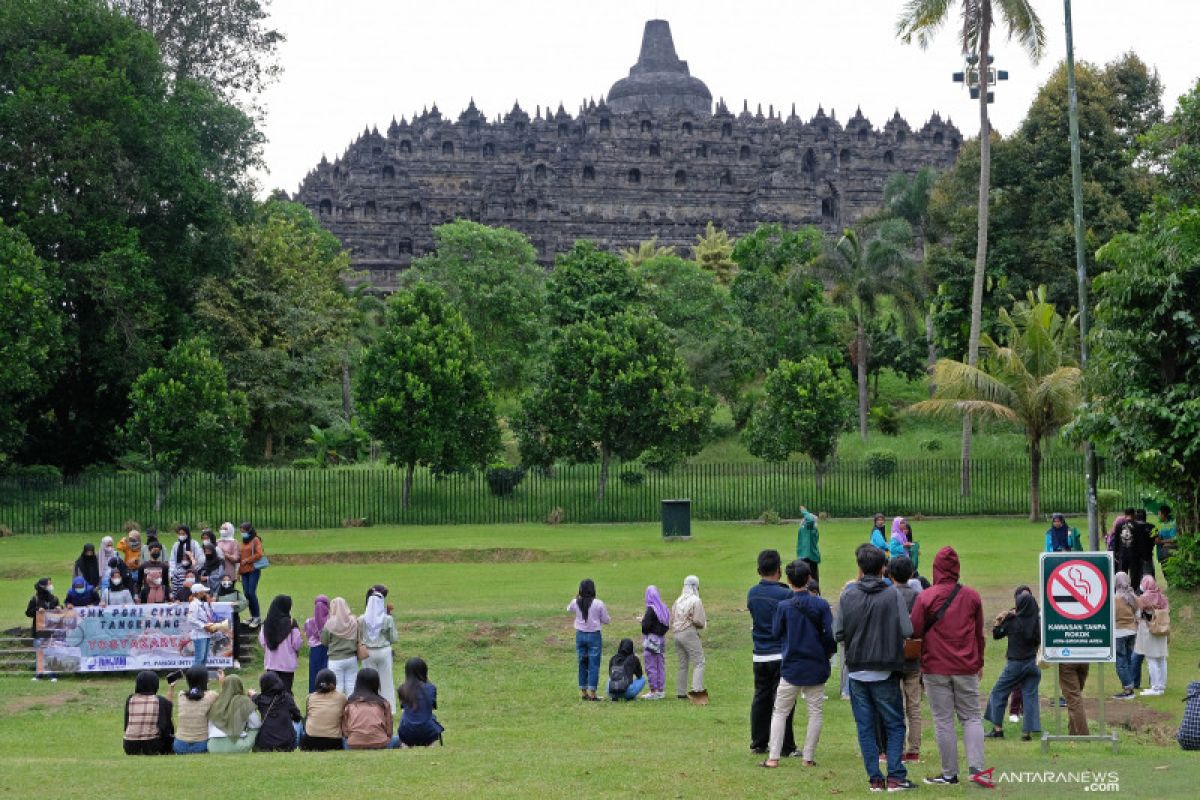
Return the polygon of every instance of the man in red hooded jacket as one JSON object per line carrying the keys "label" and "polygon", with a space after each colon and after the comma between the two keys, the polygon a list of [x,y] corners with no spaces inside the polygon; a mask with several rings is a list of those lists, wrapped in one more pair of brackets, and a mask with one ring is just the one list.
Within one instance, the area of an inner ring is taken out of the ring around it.
{"label": "man in red hooded jacket", "polygon": [[959,584],[960,565],[958,555],[952,547],[943,547],[933,560],[933,585],[918,595],[911,613],[912,636],[923,640],[921,666],[932,715],[941,765],[941,774],[925,778],[926,784],[941,785],[958,783],[958,749],[954,717],[961,721],[969,771],[972,775],[984,769],[984,739],[981,715],[979,688],[984,659],[984,622],[981,598],[977,591]]}

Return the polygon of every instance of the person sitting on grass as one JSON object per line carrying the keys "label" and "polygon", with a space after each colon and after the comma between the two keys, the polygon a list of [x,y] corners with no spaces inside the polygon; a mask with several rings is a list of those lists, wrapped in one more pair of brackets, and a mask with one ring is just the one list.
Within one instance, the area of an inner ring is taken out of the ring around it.
{"label": "person sitting on grass", "polygon": [[1003,738],[1004,712],[1008,697],[1014,686],[1020,686],[1023,694],[1023,741],[1030,741],[1034,732],[1040,731],[1040,710],[1038,700],[1041,671],[1036,664],[1041,641],[1038,605],[1029,586],[1019,586],[1015,592],[1015,607],[997,616],[994,622],[993,639],[1008,638],[1007,662],[992,690],[985,717],[992,723],[993,729],[986,734],[986,738]]}
{"label": "person sitting on grass", "polygon": [[[191,667],[183,673],[188,686],[187,692],[179,691],[176,700],[177,725],[172,751],[177,755],[198,754],[207,753],[208,741],[208,713],[218,698],[218,694],[208,689],[208,671],[202,667]],[[172,682],[169,687],[173,692],[175,683]],[[218,678],[223,677],[223,672],[218,671]]]}
{"label": "person sitting on grass", "polygon": [[626,638],[620,641],[616,654],[609,661],[609,676],[606,691],[612,701],[623,700],[635,700],[646,683],[641,662],[635,654],[632,639]]}
{"label": "person sitting on grass", "polygon": [[437,708],[437,686],[428,681],[428,668],[426,662],[418,657],[412,657],[405,664],[405,680],[397,692],[402,708],[402,716],[397,733],[400,745],[404,747],[425,747],[441,741],[444,728],[433,713]]}
{"label": "person sitting on grass", "polygon": [[71,588],[66,595],[66,608],[79,608],[99,605],[100,601],[99,595],[95,588],[87,583],[82,576],[77,576],[72,582]]}
{"label": "person sitting on grass", "polygon": [[332,670],[325,668],[318,671],[314,680],[314,691],[308,695],[306,703],[306,716],[299,746],[301,751],[326,751],[343,749],[342,717],[347,700],[346,696],[337,690],[337,679]]}
{"label": "person sitting on grass", "polygon": [[347,749],[362,749],[373,750],[397,747],[399,738],[392,735],[393,719],[390,703],[379,694],[380,678],[377,670],[367,667],[358,672],[353,693],[347,698],[342,717],[342,729]]}
{"label": "person sitting on grass", "polygon": [[222,670],[219,674],[220,694],[208,714],[209,728],[208,753],[245,753],[253,750],[258,731],[262,723],[261,716],[250,693],[246,691],[240,677],[236,675],[225,676]]}
{"label": "person sitting on grass", "polygon": [[260,691],[253,699],[261,718],[261,726],[253,746],[254,752],[289,752],[295,750],[302,733],[301,723],[303,719],[291,693],[280,676],[273,671],[267,669],[260,677]]}
{"label": "person sitting on grass", "polygon": [[123,748],[126,755],[166,755],[171,753],[174,734],[172,719],[173,706],[170,700],[158,694],[160,683],[158,675],[148,669],[138,672],[135,683],[135,692],[128,697],[125,706]]}
{"label": "person sitting on grass", "polygon": [[771,722],[768,758],[759,765],[766,768],[778,768],[785,738],[785,730],[799,695],[806,700],[808,719],[805,741],[801,752],[805,766],[815,767],[815,750],[822,730],[825,684],[831,675],[830,660],[836,650],[831,609],[827,602],[809,592],[810,573],[808,564],[798,558],[786,567],[787,578],[792,590],[792,597],[777,604],[772,624],[772,634],[782,642],[782,659],[779,670],[780,676]]}

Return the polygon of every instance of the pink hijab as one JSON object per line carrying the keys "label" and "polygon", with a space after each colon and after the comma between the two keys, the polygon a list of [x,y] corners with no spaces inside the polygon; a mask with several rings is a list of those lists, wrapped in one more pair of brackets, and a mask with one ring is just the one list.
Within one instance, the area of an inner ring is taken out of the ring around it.
{"label": "pink hijab", "polygon": [[902,544],[908,544],[908,539],[903,526],[906,520],[902,517],[894,517],[891,529],[891,538],[898,541]]}
{"label": "pink hijab", "polygon": [[1161,590],[1152,576],[1143,576],[1140,586],[1142,594],[1138,601],[1139,606],[1143,609],[1168,609],[1169,605],[1168,600]]}
{"label": "pink hijab", "polygon": [[324,627],[329,616],[330,606],[330,599],[325,595],[319,595],[315,598],[313,616],[306,621],[305,626],[305,632],[310,638],[315,639],[319,638],[321,631]]}

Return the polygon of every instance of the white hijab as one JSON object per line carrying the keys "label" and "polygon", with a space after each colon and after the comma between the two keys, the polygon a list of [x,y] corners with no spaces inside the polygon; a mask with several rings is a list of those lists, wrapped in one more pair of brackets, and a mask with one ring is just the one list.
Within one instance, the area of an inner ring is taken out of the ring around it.
{"label": "white hijab", "polygon": [[374,640],[378,637],[386,619],[387,613],[384,599],[379,594],[372,594],[368,600],[366,610],[362,618],[365,625],[366,638]]}
{"label": "white hijab", "polygon": [[[674,607],[682,618],[686,616],[691,609],[699,600],[699,580],[697,576],[690,575],[685,578],[681,594],[675,602]],[[677,614],[673,613],[673,617]]]}
{"label": "white hijab", "polygon": [[234,526],[229,522],[223,522],[219,529],[220,539],[224,540],[232,541],[234,537]]}

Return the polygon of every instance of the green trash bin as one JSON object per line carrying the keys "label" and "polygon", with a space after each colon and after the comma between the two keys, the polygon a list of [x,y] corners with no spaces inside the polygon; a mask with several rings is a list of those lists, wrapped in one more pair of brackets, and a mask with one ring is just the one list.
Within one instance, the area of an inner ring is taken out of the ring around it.
{"label": "green trash bin", "polygon": [[670,499],[661,501],[662,527],[662,534],[665,539],[689,539],[691,534],[690,521],[690,499]]}

